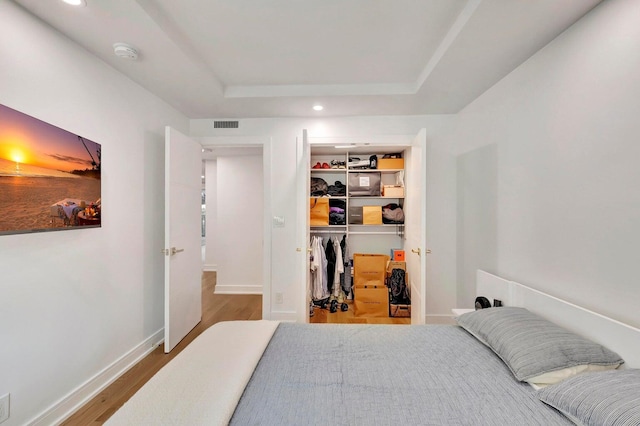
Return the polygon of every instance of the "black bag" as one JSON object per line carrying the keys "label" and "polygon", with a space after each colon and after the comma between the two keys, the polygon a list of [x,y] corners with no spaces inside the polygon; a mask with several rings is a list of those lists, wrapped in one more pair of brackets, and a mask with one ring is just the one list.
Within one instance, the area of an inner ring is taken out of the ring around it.
{"label": "black bag", "polygon": [[390,289],[391,297],[390,303],[395,304],[410,304],[410,298],[408,290],[406,285],[406,281],[405,270],[398,268],[394,268],[388,280],[388,285]]}
{"label": "black bag", "polygon": [[328,184],[324,179],[315,177],[311,177],[310,192],[310,196],[322,196],[327,194],[328,190]]}
{"label": "black bag", "polygon": [[346,196],[346,187],[343,183],[339,181],[335,181],[335,184],[333,185],[328,186],[328,194],[334,196]]}

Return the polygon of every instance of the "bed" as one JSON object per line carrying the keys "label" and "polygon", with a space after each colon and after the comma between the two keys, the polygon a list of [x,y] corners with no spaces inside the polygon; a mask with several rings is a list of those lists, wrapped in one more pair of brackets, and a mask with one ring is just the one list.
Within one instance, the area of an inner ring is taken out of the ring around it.
{"label": "bed", "polygon": [[[640,330],[634,328],[485,272],[478,271],[477,294],[502,300],[504,307],[471,312],[460,317],[458,325],[400,326],[278,323],[274,321],[239,321],[220,323],[209,328],[143,386],[130,400],[107,421],[106,425],[298,425],[302,424],[369,425],[405,424],[410,425],[544,425],[605,424],[614,418],[623,420],[613,424],[640,425],[640,376],[635,368],[640,366]],[[577,358],[568,363],[564,356],[573,350]],[[611,397],[619,389],[625,389],[605,405],[601,401]],[[527,327],[530,338],[524,338],[520,325]],[[585,378],[595,381],[584,384],[578,381]],[[534,355],[542,347],[544,356]],[[586,400],[577,402],[576,393]]]}

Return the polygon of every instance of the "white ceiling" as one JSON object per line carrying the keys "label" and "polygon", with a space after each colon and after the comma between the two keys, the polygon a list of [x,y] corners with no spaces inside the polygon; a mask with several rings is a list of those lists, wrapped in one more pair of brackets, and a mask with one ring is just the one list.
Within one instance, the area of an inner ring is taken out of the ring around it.
{"label": "white ceiling", "polygon": [[[170,104],[190,118],[309,117],[318,116],[401,115],[456,113],[598,4],[601,0],[200,0],[86,0],[86,7],[72,7],[59,0],[13,0],[109,64]],[[114,56],[112,44],[124,41],[136,47],[141,55],[136,62]],[[315,104],[324,104],[325,111],[315,112],[310,108]]]}

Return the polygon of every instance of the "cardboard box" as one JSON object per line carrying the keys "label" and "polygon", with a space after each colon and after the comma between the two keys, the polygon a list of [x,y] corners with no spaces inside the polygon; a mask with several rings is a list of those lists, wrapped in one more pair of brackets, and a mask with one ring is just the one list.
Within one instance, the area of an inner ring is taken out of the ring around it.
{"label": "cardboard box", "polygon": [[403,197],[405,196],[404,187],[399,185],[383,185],[382,196],[387,197],[394,197],[398,198]]}
{"label": "cardboard box", "polygon": [[386,272],[386,267],[389,261],[389,256],[380,254],[369,254],[355,253],[353,256],[353,263],[354,285],[353,289],[354,299],[354,310],[355,316],[378,317],[387,317],[389,310],[389,294],[388,289],[385,284]]}
{"label": "cardboard box", "polygon": [[363,220],[363,224],[368,225],[382,225],[382,206],[362,206]]}
{"label": "cardboard box", "polygon": [[391,304],[390,302],[389,307],[389,316],[392,317],[399,317],[404,318],[411,317],[411,305],[409,304],[405,305]]}
{"label": "cardboard box", "polygon": [[404,158],[390,158],[384,159],[386,158],[379,158],[378,161],[377,168],[380,169],[404,169]]}
{"label": "cardboard box", "polygon": [[354,253],[353,258],[353,268],[354,280],[353,282],[355,287],[362,286],[370,284],[375,285],[384,285],[386,277],[386,268],[389,261],[389,256],[380,254],[368,254]]}
{"label": "cardboard box", "polygon": [[357,317],[388,317],[389,313],[389,292],[387,287],[382,283],[380,284],[370,284],[354,287],[354,315]]}

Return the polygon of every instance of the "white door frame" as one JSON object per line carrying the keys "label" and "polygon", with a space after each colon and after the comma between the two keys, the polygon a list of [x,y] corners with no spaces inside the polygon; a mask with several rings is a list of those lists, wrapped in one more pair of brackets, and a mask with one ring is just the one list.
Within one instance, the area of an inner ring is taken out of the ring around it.
{"label": "white door frame", "polygon": [[263,218],[263,231],[262,300],[262,319],[271,319],[272,314],[271,297],[271,267],[272,257],[271,253],[272,243],[272,230],[271,226],[272,198],[270,194],[271,188],[271,160],[272,142],[270,137],[262,136],[216,136],[210,137],[195,138],[202,144],[203,149],[214,147],[217,148],[227,148],[242,149],[262,147],[263,167],[263,209],[264,213]]}
{"label": "white door frame", "polygon": [[[411,324],[425,324],[426,320],[427,254],[431,252],[427,248],[426,234],[427,198],[427,146],[426,129],[421,129],[415,137],[405,159],[406,181],[405,208],[409,209],[409,216],[405,223],[403,247],[405,251],[411,292]],[[416,216],[414,212],[420,212]],[[417,301],[414,295],[418,296]]]}
{"label": "white door frame", "polygon": [[309,298],[310,292],[309,273],[309,243],[310,239],[309,224],[309,204],[310,180],[309,169],[310,147],[307,130],[303,129],[302,136],[296,139],[296,157],[297,161],[296,170],[296,192],[297,218],[296,222],[297,226],[296,233],[296,275],[301,283],[304,283],[300,289],[299,298],[299,304],[296,315],[297,322],[304,323],[309,322]]}

